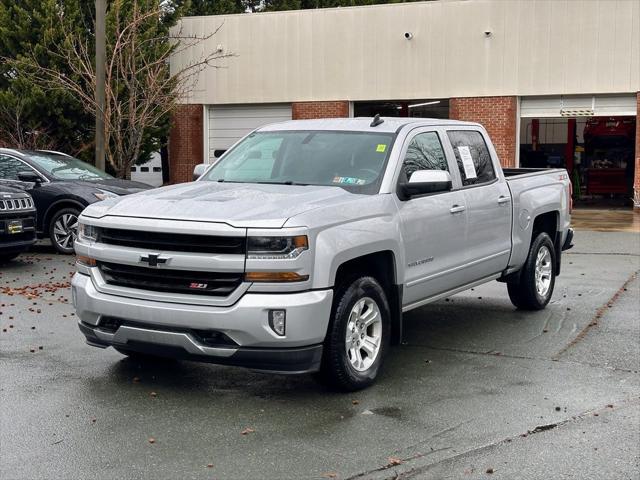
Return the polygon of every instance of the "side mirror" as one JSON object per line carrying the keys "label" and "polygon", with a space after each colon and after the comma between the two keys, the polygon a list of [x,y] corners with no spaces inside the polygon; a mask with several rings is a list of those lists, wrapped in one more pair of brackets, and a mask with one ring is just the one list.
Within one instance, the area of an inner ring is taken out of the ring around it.
{"label": "side mirror", "polygon": [[38,185],[42,183],[42,178],[36,173],[32,171],[22,171],[17,173],[17,176],[18,180],[25,182],[29,182],[34,183]]}
{"label": "side mirror", "polygon": [[204,163],[203,163],[196,165],[193,172],[193,181],[194,181],[201,177],[206,170],[209,165]]}
{"label": "side mirror", "polygon": [[409,199],[415,196],[438,192],[449,191],[452,187],[452,181],[449,172],[440,170],[416,170],[411,176],[408,182],[400,185],[400,190],[401,196],[405,199]]}

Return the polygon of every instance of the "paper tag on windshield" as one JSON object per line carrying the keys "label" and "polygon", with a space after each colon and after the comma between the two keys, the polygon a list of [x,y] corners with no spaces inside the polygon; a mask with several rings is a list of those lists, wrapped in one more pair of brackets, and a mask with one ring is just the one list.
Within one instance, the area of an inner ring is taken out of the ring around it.
{"label": "paper tag on windshield", "polygon": [[477,174],[475,168],[472,156],[470,150],[468,146],[460,146],[457,147],[463,166],[465,174],[466,179],[473,179],[477,178]]}

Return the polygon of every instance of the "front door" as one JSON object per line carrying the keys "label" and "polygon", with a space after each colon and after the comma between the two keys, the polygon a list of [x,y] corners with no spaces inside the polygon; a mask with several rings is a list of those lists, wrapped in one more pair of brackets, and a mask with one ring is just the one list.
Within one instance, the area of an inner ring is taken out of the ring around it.
{"label": "front door", "polygon": [[[464,263],[464,255],[467,216],[464,192],[453,190],[413,198],[406,201],[398,201],[402,235],[405,248],[405,270],[403,300],[404,307],[457,287],[459,283],[460,266]],[[453,178],[457,179],[455,172],[451,172],[450,163],[445,154],[439,134],[435,131],[419,131],[407,139],[402,169],[399,182],[407,181],[416,170],[428,170],[433,169],[449,171]]]}

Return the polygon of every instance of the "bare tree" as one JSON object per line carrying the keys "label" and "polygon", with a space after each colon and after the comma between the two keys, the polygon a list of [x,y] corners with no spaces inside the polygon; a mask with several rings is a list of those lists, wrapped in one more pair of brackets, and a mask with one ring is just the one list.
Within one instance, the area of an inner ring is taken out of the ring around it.
{"label": "bare tree", "polygon": [[33,150],[38,149],[53,149],[53,143],[46,128],[42,124],[32,125],[26,120],[24,115],[25,105],[23,100],[19,100],[10,106],[0,102],[0,147],[8,147]]}
{"label": "bare tree", "polygon": [[[201,71],[208,67],[219,68],[218,61],[234,55],[217,50],[206,51],[206,43],[221,29],[222,23],[209,33],[202,35],[194,34],[184,35],[180,27],[174,27],[169,35],[157,27],[165,12],[160,1],[152,8],[144,7],[136,0],[130,3],[131,7],[123,11],[123,0],[115,0],[110,3],[114,20],[108,33],[107,45],[105,103],[104,111],[100,111],[94,95],[96,82],[92,37],[80,38],[65,25],[64,16],[60,14],[60,28],[64,29],[63,43],[48,53],[61,59],[66,71],[40,64],[37,55],[30,53],[19,59],[5,59],[32,81],[47,90],[63,89],[78,97],[91,115],[103,115],[105,127],[105,145],[107,162],[120,178],[129,178],[131,166],[139,159],[143,143],[158,125],[166,120],[179,101],[193,88]],[[202,50],[201,56],[183,55],[191,60],[171,70],[169,62],[171,57],[192,49]]]}

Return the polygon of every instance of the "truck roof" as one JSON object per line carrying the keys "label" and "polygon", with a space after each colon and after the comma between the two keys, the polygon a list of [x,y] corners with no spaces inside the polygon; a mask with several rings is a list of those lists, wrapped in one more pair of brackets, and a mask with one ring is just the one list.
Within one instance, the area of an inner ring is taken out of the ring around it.
{"label": "truck roof", "polygon": [[267,125],[258,129],[258,131],[306,130],[363,131],[394,133],[406,125],[425,126],[480,126],[476,123],[453,120],[406,117],[379,117],[384,122],[372,128],[371,123],[374,117],[358,117],[356,118],[337,118],[302,120],[293,120]]}

